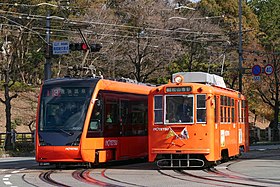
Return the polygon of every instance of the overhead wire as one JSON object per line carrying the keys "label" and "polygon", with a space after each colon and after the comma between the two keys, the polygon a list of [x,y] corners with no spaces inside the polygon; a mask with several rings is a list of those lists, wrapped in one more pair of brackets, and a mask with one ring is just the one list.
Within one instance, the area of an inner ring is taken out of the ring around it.
{"label": "overhead wire", "polygon": [[[113,27],[117,27],[129,29],[134,29],[138,31],[139,30],[145,29],[146,31],[150,31],[169,32],[174,32],[174,30],[170,29],[155,28],[147,27],[139,27],[135,26],[123,25],[108,23],[92,21],[86,21],[72,20],[65,18],[57,16],[51,16],[50,18],[53,20],[59,21],[63,21],[67,23],[74,23],[79,24],[77,23],[96,25],[101,25]],[[0,12],[12,14],[10,16],[18,15],[27,17],[26,19],[31,18],[35,19],[37,18],[46,19],[46,16],[29,14],[23,13],[14,12],[10,11],[0,10]],[[223,35],[220,33],[214,33],[197,31],[185,30],[181,31],[176,31],[176,32],[193,34],[208,35]]]}

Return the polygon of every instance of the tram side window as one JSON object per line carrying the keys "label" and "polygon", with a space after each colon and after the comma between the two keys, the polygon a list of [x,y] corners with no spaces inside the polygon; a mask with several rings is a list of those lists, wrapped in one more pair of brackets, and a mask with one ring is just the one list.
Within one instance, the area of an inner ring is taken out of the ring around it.
{"label": "tram side window", "polygon": [[132,135],[145,135],[147,131],[146,125],[147,123],[147,105],[144,104],[146,103],[140,102],[133,102],[132,104],[131,102],[131,106],[132,126]]}
{"label": "tram side window", "polygon": [[156,124],[164,122],[163,121],[163,99],[162,101],[163,96],[154,96],[154,121]]}
{"label": "tram side window", "polygon": [[235,100],[233,99],[231,99],[231,114],[232,114],[231,118],[231,122],[234,123],[235,123]]}
{"label": "tram side window", "polygon": [[197,122],[204,123],[206,122],[206,95],[197,95]]}
{"label": "tram side window", "polygon": [[104,127],[104,136],[119,136],[120,132],[118,118],[118,103],[116,98],[107,98],[105,101],[105,106]]}
{"label": "tram side window", "polygon": [[244,123],[245,121],[245,116],[246,118],[245,113],[246,102],[243,100],[241,101],[239,101],[239,107],[238,105],[239,111],[239,116],[238,114],[239,118],[239,122],[241,123]]}
{"label": "tram side window", "polygon": [[219,108],[218,97],[218,96],[213,97],[215,98],[215,123],[218,123],[219,117],[219,112],[218,114],[219,109],[218,106]]}
{"label": "tram side window", "polygon": [[89,131],[99,131],[101,130],[102,118],[102,102],[99,96],[98,98],[95,102],[94,108],[93,109],[93,113],[92,111],[89,127]]}
{"label": "tram side window", "polygon": [[220,110],[221,108],[221,123],[230,123],[231,121],[232,116],[231,112],[232,112],[231,108],[232,106],[231,102],[231,98],[226,96],[221,96],[221,100],[220,101],[221,105]]}
{"label": "tram side window", "polygon": [[225,104],[225,96],[221,96],[220,99],[220,106],[221,104],[220,108],[221,116],[221,120],[220,118],[221,123],[224,123],[226,121],[226,117]]}

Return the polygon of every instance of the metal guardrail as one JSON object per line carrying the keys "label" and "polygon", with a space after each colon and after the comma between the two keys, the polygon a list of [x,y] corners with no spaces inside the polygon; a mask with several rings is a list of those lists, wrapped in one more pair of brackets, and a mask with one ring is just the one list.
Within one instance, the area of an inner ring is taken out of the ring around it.
{"label": "metal guardrail", "polygon": [[[34,141],[34,133],[30,133],[29,132],[25,133],[15,133],[15,137],[14,141],[17,142],[28,142],[33,143]],[[0,146],[3,147],[5,142],[6,136],[7,133],[0,133]]]}

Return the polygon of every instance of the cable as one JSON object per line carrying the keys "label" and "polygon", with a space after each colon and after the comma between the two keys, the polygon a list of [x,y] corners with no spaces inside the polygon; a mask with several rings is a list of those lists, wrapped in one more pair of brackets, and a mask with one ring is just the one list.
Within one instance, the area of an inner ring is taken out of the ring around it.
{"label": "cable", "polygon": [[70,8],[79,9],[84,8],[88,8],[86,7],[77,7],[68,5],[68,6],[59,5],[47,3],[31,4],[15,3],[14,4],[10,3],[0,3],[0,5],[9,6],[19,7],[17,6],[26,7],[37,7],[43,5],[58,7],[67,9]]}
{"label": "cable", "polygon": [[[62,21],[60,20],[70,23],[79,23],[95,25],[103,25],[107,26],[124,28],[129,29],[134,29],[138,31],[139,29],[141,30],[144,28],[142,27],[130,26],[126,25],[122,25],[99,22],[87,21],[82,21],[72,20],[56,16],[51,16],[52,20],[57,20]],[[35,15],[22,13],[8,11],[0,10],[0,12],[14,14],[29,17],[29,18],[31,17],[35,19],[38,18],[46,18],[46,16],[39,15]],[[212,33],[196,31],[191,31],[186,30],[182,31],[177,31],[177,32],[194,34],[207,35],[223,35],[220,33]],[[144,29],[148,31],[152,31],[169,32],[174,32],[174,30],[167,29],[163,29],[146,27]],[[10,15],[13,16],[15,15]]]}
{"label": "cable", "polygon": [[33,29],[29,29],[29,28],[14,21],[4,16],[0,15],[0,17],[1,17],[13,23],[26,29],[29,30],[29,31],[34,33],[40,37],[38,38],[40,38],[47,44],[48,44],[46,40],[40,35],[41,34],[37,32],[32,30]]}

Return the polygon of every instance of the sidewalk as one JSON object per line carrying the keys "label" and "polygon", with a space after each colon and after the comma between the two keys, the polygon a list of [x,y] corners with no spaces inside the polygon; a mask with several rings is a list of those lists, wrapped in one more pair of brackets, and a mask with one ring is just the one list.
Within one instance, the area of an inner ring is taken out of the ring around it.
{"label": "sidewalk", "polygon": [[271,150],[280,149],[280,142],[259,142],[250,146],[250,150]]}

